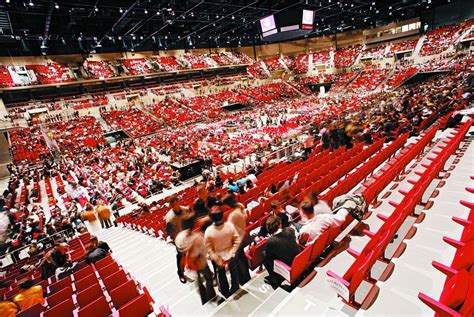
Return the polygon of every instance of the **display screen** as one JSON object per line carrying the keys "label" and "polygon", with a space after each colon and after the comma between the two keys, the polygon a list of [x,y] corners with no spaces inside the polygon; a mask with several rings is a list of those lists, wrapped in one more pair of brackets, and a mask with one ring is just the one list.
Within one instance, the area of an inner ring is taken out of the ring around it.
{"label": "display screen", "polygon": [[276,29],[276,25],[275,20],[273,15],[271,15],[260,19],[260,24],[262,31],[262,33],[265,33],[271,30]]}
{"label": "display screen", "polygon": [[302,20],[302,24],[305,25],[310,25],[312,26],[314,22],[314,11],[308,10],[303,10]]}

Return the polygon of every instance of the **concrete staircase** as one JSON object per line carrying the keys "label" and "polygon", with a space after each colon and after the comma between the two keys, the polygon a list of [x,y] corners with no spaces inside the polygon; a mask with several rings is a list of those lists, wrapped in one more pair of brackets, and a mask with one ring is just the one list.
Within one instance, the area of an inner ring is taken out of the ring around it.
{"label": "concrete staircase", "polygon": [[418,57],[420,52],[423,45],[424,40],[426,36],[424,35],[422,35],[419,39],[416,45],[412,55],[414,57]]}

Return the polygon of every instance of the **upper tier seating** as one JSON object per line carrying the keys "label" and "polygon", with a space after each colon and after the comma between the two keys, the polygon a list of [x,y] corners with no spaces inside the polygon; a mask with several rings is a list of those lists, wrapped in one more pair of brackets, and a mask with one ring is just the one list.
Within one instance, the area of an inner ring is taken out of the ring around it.
{"label": "upper tier seating", "polygon": [[112,70],[109,64],[105,61],[88,61],[86,60],[83,65],[84,69],[88,72],[90,77],[93,78],[109,78],[115,76],[115,74]]}
{"label": "upper tier seating", "polygon": [[133,59],[125,59],[121,60],[123,66],[127,68],[128,72],[128,74],[135,75],[150,73],[154,71],[153,67],[144,59],[146,58],[135,58]]}
{"label": "upper tier seating", "polygon": [[361,92],[370,91],[376,89],[385,77],[387,73],[387,69],[366,69],[353,81],[348,85],[347,89],[351,91],[363,91]]}
{"label": "upper tier seating", "polygon": [[161,70],[166,71],[173,71],[185,68],[176,60],[177,59],[173,56],[161,55],[163,56],[153,56],[151,57],[159,66]]}
{"label": "upper tier seating", "polygon": [[447,50],[461,34],[460,34],[462,30],[461,25],[455,24],[457,25],[451,25],[438,28],[427,33],[425,38],[420,52],[420,56],[435,55],[443,52]]}
{"label": "upper tier seating", "polygon": [[263,60],[263,61],[267,67],[270,72],[281,70],[283,70],[283,66],[280,62],[278,57],[273,57],[275,58],[271,58]]}
{"label": "upper tier seating", "polygon": [[262,65],[262,61],[258,61],[252,64],[247,67],[247,70],[249,74],[256,78],[261,78],[259,79],[267,78],[268,76],[267,72],[265,70]]}
{"label": "upper tier seating", "polygon": [[182,59],[189,64],[191,69],[204,68],[212,67],[215,65],[214,64],[213,60],[203,55],[196,55],[187,53],[183,55],[182,54]]}
{"label": "upper tier seating", "polygon": [[12,87],[15,85],[11,76],[8,70],[8,69],[1,65],[0,66],[0,87]]}
{"label": "upper tier seating", "polygon": [[71,72],[65,65],[59,64],[46,64],[44,65],[37,64],[33,65],[25,65],[26,69],[34,71],[38,80],[40,84],[50,84],[57,83],[74,81],[75,80],[72,76]]}
{"label": "upper tier seating", "polygon": [[358,44],[350,46],[339,49],[336,50],[334,58],[334,63],[336,68],[343,68],[352,66],[361,52],[362,46],[361,44]]}
{"label": "upper tier seating", "polygon": [[222,53],[217,53],[219,54],[212,54],[211,57],[217,64],[217,65],[222,66],[232,65],[234,64],[233,62],[226,54]]}
{"label": "upper tier seating", "polygon": [[405,67],[401,66],[397,66],[396,70],[394,72],[390,78],[389,78],[385,84],[388,89],[393,89],[399,86],[400,84],[413,75],[418,72],[419,68],[416,66],[411,66]]}
{"label": "upper tier seating", "polygon": [[363,53],[362,58],[385,59],[384,58],[394,57],[393,56],[393,52],[388,44],[381,44],[368,48],[367,47]]}
{"label": "upper tier seating", "polygon": [[404,41],[393,43],[390,48],[390,51],[395,54],[395,53],[400,52],[406,51],[410,51],[414,50],[417,40],[407,40],[409,41]]}
{"label": "upper tier seating", "polygon": [[328,49],[327,50],[323,50],[315,52],[311,55],[313,55],[313,65],[322,65],[329,66],[330,62],[330,58],[332,50]]}
{"label": "upper tier seating", "polygon": [[204,95],[202,96],[198,96],[185,99],[180,99],[179,101],[186,106],[190,108],[211,118],[215,118],[222,113],[223,110],[221,109],[222,103],[208,96]]}

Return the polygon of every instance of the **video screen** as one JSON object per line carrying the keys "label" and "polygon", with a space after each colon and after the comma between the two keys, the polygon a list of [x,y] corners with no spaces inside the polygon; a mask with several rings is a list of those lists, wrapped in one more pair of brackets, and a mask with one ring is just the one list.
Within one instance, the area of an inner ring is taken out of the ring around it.
{"label": "video screen", "polygon": [[310,25],[312,26],[314,22],[314,11],[308,10],[303,10],[302,20],[302,24],[305,25]]}
{"label": "video screen", "polygon": [[276,25],[275,20],[273,15],[271,15],[260,19],[260,24],[262,31],[262,33],[265,33],[271,30],[276,29]]}

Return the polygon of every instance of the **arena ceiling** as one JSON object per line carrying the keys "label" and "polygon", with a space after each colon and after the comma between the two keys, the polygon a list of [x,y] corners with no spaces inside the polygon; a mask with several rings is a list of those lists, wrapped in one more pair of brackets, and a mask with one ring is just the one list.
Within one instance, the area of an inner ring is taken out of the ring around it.
{"label": "arena ceiling", "polygon": [[257,22],[260,17],[288,9],[308,8],[316,11],[316,19],[310,37],[375,26],[419,16],[421,11],[428,10],[455,0],[424,0],[420,1],[404,0],[304,0],[300,1],[288,0],[138,0],[0,0],[0,55],[27,55],[100,52],[177,49],[188,48],[231,47],[262,44],[258,31]]}

